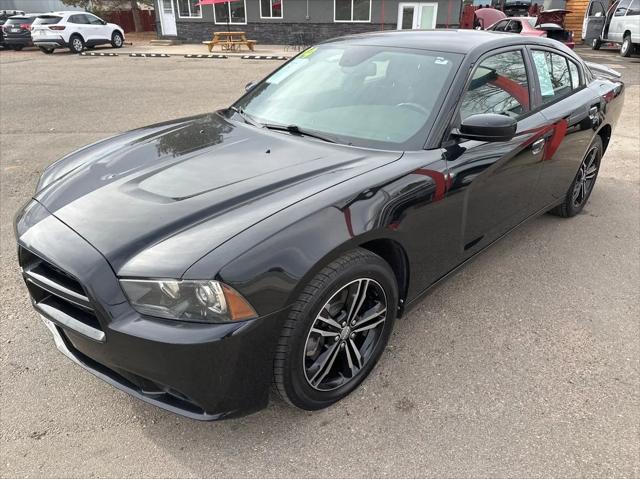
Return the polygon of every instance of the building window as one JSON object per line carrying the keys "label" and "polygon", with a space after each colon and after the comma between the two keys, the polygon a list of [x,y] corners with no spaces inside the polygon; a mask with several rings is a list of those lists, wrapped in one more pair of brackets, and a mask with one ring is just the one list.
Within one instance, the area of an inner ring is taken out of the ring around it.
{"label": "building window", "polygon": [[283,12],[282,5],[285,0],[260,0],[260,14],[262,18],[283,19]]}
{"label": "building window", "polygon": [[334,22],[371,22],[371,0],[334,0]]}
{"label": "building window", "polygon": [[192,2],[192,0],[176,0],[177,4],[178,16],[181,18],[202,18],[202,13],[200,5],[196,5],[197,2]]}
{"label": "building window", "polygon": [[216,24],[246,24],[246,0],[234,1],[228,3],[216,4],[214,6],[214,18]]}

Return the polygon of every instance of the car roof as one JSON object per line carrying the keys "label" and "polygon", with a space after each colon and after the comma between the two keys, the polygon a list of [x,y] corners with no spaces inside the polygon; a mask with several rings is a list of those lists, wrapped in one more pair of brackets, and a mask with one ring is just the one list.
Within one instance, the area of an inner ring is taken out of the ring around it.
{"label": "car roof", "polygon": [[373,46],[385,46],[436,51],[451,53],[469,54],[476,53],[480,54],[491,49],[515,45],[540,45],[558,48],[557,42],[543,37],[533,37],[501,32],[495,32],[478,30],[450,29],[437,29],[433,30],[397,30],[350,35],[330,40],[323,43],[348,43]]}
{"label": "car roof", "polygon": [[16,18],[35,17],[42,15],[43,14],[37,13],[24,13],[22,14],[17,14],[10,17],[8,19]]}

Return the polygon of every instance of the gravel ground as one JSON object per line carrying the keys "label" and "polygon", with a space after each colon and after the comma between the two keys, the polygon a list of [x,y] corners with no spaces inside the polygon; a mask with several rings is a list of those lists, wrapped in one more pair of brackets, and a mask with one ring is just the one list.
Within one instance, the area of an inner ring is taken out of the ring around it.
{"label": "gravel ground", "polygon": [[157,121],[208,111],[227,104],[243,91],[243,86],[280,64],[267,61],[110,58],[81,58],[62,53],[50,56],[29,52],[0,52],[1,243],[0,400],[0,472],[3,477],[350,477],[638,477],[640,473],[640,325],[640,217],[640,113],[639,59],[622,59],[613,53],[583,51],[587,59],[605,62],[622,71],[629,85],[624,112],[604,161],[598,184],[583,214],[568,221],[547,215],[527,223],[434,290],[397,326],[385,355],[368,380],[354,395],[329,409],[314,413],[300,412],[274,400],[267,410],[243,419],[204,424],[176,416],[130,398],[78,368],[55,350],[51,337],[32,310],[18,270],[12,227],[13,214],[31,196],[41,169],[69,151],[109,135]]}

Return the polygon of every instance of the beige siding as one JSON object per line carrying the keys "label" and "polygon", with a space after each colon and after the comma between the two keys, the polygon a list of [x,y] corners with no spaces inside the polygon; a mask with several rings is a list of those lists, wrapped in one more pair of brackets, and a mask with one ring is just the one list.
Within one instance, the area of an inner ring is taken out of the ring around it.
{"label": "beige siding", "polygon": [[577,43],[581,41],[583,19],[589,3],[589,0],[567,0],[566,9],[572,12],[566,16],[566,28],[574,33],[574,38]]}

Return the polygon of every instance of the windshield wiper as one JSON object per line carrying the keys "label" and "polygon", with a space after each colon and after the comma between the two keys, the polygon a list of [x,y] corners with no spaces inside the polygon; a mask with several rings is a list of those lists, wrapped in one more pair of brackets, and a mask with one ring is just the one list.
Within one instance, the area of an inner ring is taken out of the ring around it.
{"label": "windshield wiper", "polygon": [[229,109],[240,116],[247,123],[253,126],[261,128],[265,128],[278,131],[283,131],[302,136],[309,136],[326,142],[335,143],[335,141],[331,139],[315,133],[302,129],[296,125],[287,125],[264,123],[259,122],[246,113],[242,107],[231,106]]}
{"label": "windshield wiper", "polygon": [[296,125],[290,125],[270,124],[266,123],[261,126],[272,130],[285,131],[297,135],[303,136],[307,136],[331,143],[335,143],[335,141],[329,138],[315,133],[307,130],[302,129]]}
{"label": "windshield wiper", "polygon": [[242,117],[242,118],[245,122],[246,123],[256,127],[262,128],[264,125],[260,123],[251,117],[251,116],[244,112],[244,109],[233,106],[232,106],[228,108],[237,114]]}

